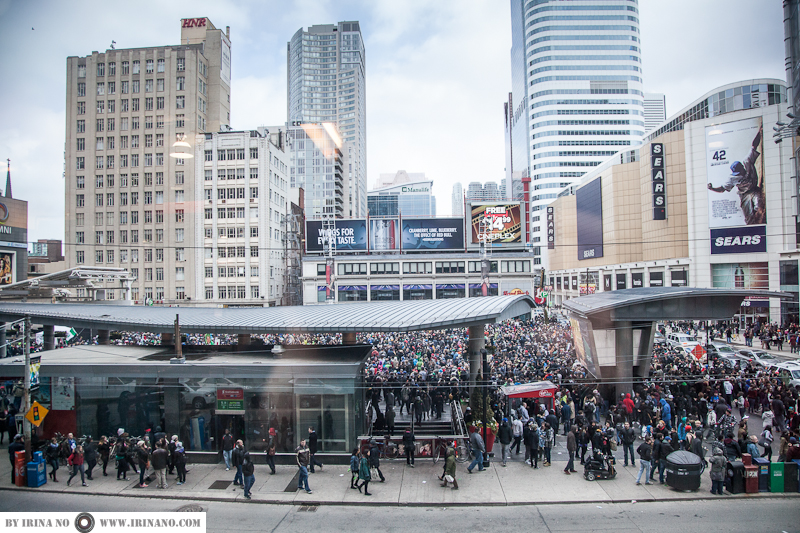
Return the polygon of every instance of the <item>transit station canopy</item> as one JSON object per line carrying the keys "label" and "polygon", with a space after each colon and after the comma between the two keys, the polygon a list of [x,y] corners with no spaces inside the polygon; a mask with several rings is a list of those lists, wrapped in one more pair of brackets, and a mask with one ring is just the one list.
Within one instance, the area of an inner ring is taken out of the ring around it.
{"label": "transit station canopy", "polygon": [[565,301],[563,305],[570,313],[594,320],[622,321],[699,320],[726,320],[731,318],[737,313],[745,298],[792,298],[792,294],[781,292],[760,290],[677,287],[648,287],[611,291],[606,291]]}
{"label": "transit station canopy", "polygon": [[70,304],[0,303],[0,321],[13,321],[29,315],[35,324],[56,325],[103,330],[157,332],[174,333],[174,320],[178,314],[181,332],[231,334],[381,332],[401,332],[474,326],[499,322],[529,313],[535,305],[533,299],[526,295],[507,296],[358,303],[343,303],[311,306],[240,308],[165,307],[101,304]]}
{"label": "transit station canopy", "polygon": [[503,394],[510,398],[552,398],[558,390],[558,386],[549,381],[540,381],[524,384],[503,386],[500,389]]}

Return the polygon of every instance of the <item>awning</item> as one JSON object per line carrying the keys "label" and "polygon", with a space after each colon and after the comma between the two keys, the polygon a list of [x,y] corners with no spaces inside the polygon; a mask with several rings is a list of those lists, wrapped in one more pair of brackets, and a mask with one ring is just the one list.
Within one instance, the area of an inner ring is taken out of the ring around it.
{"label": "awning", "polygon": [[367,290],[367,286],[348,286],[344,285],[338,287],[339,292],[340,291],[365,291]]}
{"label": "awning", "polygon": [[[482,284],[478,283],[470,283],[469,286],[470,289],[478,289],[482,288]],[[489,283],[488,286],[490,288],[494,288],[494,289],[498,288],[498,284],[496,283]]]}
{"label": "awning", "polygon": [[433,288],[431,284],[420,284],[416,285],[405,285],[403,286],[404,290],[432,290],[432,287]]}
{"label": "awning", "polygon": [[516,385],[505,386],[501,387],[501,392],[510,398],[553,398],[559,387],[548,381],[540,381],[531,383]]}
{"label": "awning", "polygon": [[437,284],[436,286],[437,290],[452,289],[464,289],[466,285],[462,284]]}

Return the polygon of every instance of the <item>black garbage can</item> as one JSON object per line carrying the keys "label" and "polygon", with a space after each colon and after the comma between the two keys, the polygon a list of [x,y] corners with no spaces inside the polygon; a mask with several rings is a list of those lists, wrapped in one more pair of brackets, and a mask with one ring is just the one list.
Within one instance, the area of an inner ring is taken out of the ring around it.
{"label": "black garbage can", "polygon": [[746,493],[745,482],[745,470],[744,463],[740,461],[728,461],[726,470],[725,487],[728,492],[732,494]]}
{"label": "black garbage can", "polygon": [[798,463],[794,461],[784,463],[784,492],[798,492],[799,486],[798,467]]}
{"label": "black garbage can", "polygon": [[666,459],[666,484],[674,489],[684,491],[693,491],[699,489],[701,482],[701,476],[705,468],[702,458],[695,454],[688,451],[677,451],[668,455]]}

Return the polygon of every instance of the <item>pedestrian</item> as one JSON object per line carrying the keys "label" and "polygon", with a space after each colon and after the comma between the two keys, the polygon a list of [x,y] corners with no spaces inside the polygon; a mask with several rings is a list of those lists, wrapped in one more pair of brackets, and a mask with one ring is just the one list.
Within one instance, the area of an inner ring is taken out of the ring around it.
{"label": "pedestrian", "polygon": [[723,495],[723,484],[727,463],[722,451],[720,448],[715,446],[713,450],[713,455],[710,461],[711,465],[710,476],[712,484],[711,494]]}
{"label": "pedestrian", "polygon": [[407,428],[403,435],[402,440],[404,447],[404,451],[407,465],[414,469],[415,437],[413,433],[410,428]]}
{"label": "pedestrian", "polygon": [[362,482],[356,486],[361,493],[362,486],[364,489],[364,494],[368,496],[372,495],[368,491],[368,485],[371,479],[370,464],[369,460],[371,454],[369,449],[364,451],[365,455],[361,457],[359,468],[359,478]]}
{"label": "pedestrian", "polygon": [[323,466],[315,457],[318,451],[318,438],[314,427],[312,426],[308,428],[309,437],[308,435],[308,447],[310,451],[310,473],[315,473],[314,467],[318,466],[321,471]]}
{"label": "pedestrian", "polygon": [[519,455],[520,451],[520,447],[522,440],[524,428],[522,423],[520,419],[515,417],[512,422],[512,428],[514,440],[512,445],[512,449],[516,448],[515,455]]}
{"label": "pedestrian", "polygon": [[483,439],[480,434],[480,431],[475,431],[470,434],[470,442],[474,459],[467,469],[470,474],[477,464],[479,472],[484,470],[483,454],[485,453],[485,445]]}
{"label": "pedestrian", "polygon": [[88,486],[85,481],[84,470],[84,451],[82,446],[77,445],[68,458],[68,465],[72,467],[70,475],[67,482],[67,486],[70,486],[71,481],[80,471],[81,482],[82,480],[82,486]]}
{"label": "pedestrian", "polygon": [[565,474],[569,475],[576,472],[574,468],[574,463],[575,453],[577,449],[577,445],[575,433],[576,428],[570,428],[567,434],[567,443],[566,445],[569,456],[568,462],[564,470]]}
{"label": "pedestrian", "polygon": [[376,470],[382,483],[385,482],[385,478],[380,469],[380,452],[378,448],[376,442],[372,441],[369,455],[370,459],[370,467]]}
{"label": "pedestrian", "polygon": [[309,486],[308,479],[308,468],[310,461],[310,450],[306,445],[306,441],[304,438],[295,450],[296,456],[296,461],[299,471],[298,486],[298,490],[305,490],[308,494],[312,494],[312,491]]}
{"label": "pedestrian", "polygon": [[173,435],[168,445],[167,449],[169,456],[168,468],[168,472],[171,476],[174,472],[175,468],[175,452],[177,448],[178,437],[177,435]]}
{"label": "pedestrian", "polygon": [[144,482],[145,474],[149,460],[149,449],[147,444],[144,440],[140,440],[137,444],[137,457],[140,468],[139,475],[140,475],[139,484],[139,488],[146,488],[148,485]]}
{"label": "pedestrian", "polygon": [[109,460],[111,448],[106,436],[101,436],[101,437],[98,443],[98,451],[102,465],[102,470],[103,476],[107,476],[107,467]]}
{"label": "pedestrian", "polygon": [[52,467],[49,476],[54,482],[58,482],[56,475],[56,473],[59,467],[59,446],[56,437],[53,437],[45,450],[46,461]]}
{"label": "pedestrian", "polygon": [[243,455],[242,472],[244,483],[244,497],[249,500],[251,499],[251,489],[253,486],[255,480],[254,471],[254,464],[251,459],[250,453],[246,451]]}
{"label": "pedestrian", "polygon": [[455,475],[456,475],[456,469],[455,450],[452,446],[448,446],[446,453],[446,456],[444,470],[442,478],[442,487],[447,487],[448,482],[453,484],[453,490],[458,490],[459,488]]}
{"label": "pedestrian", "polygon": [[15,453],[18,451],[25,451],[25,446],[23,440],[23,436],[20,434],[16,434],[13,439],[13,442],[9,445],[8,449],[9,457],[11,465],[11,480],[12,484],[15,484]]}
{"label": "pedestrian", "polygon": [[759,445],[763,446],[764,452],[760,457],[767,457],[770,462],[772,457],[772,443],[774,439],[771,426],[767,425],[762,432],[759,441]]}
{"label": "pedestrian", "polygon": [[236,473],[233,482],[233,486],[243,486],[243,480],[242,467],[244,455],[244,448],[242,440],[237,440],[231,454],[231,465],[236,468]]}
{"label": "pedestrian", "polygon": [[511,444],[513,440],[513,429],[509,426],[507,418],[503,418],[502,422],[498,431],[497,439],[498,439],[501,445],[502,464],[503,468],[507,466],[507,462],[510,458],[510,454]]}
{"label": "pedestrian", "polygon": [[88,480],[93,480],[92,473],[93,470],[97,464],[98,451],[97,450],[97,445],[89,435],[86,439],[84,447],[84,457],[87,467],[86,476]]}
{"label": "pedestrian", "polygon": [[668,435],[663,439],[659,453],[659,461],[658,465],[659,479],[660,485],[665,483],[664,477],[664,473],[666,469],[666,459],[669,455],[675,451],[672,444],[672,438]]}
{"label": "pedestrian", "polygon": [[350,462],[351,481],[350,486],[351,489],[357,489],[358,474],[360,463],[359,451],[358,448],[354,448],[351,455]]}
{"label": "pedestrian", "polygon": [[267,446],[266,455],[266,459],[267,463],[270,468],[270,475],[274,475],[276,473],[274,457],[276,452],[276,438],[277,433],[275,428],[271,427],[269,430],[269,438]]}
{"label": "pedestrian", "polygon": [[232,454],[234,447],[234,437],[230,434],[230,430],[226,428],[224,431],[224,434],[222,438],[222,453],[223,457],[226,467],[226,471],[230,470],[232,462]]}
{"label": "pedestrian", "polygon": [[540,443],[543,447],[544,451],[544,466],[551,467],[551,451],[555,444],[555,438],[556,430],[551,426],[549,422],[545,422],[544,429],[544,441]]}
{"label": "pedestrian", "polygon": [[630,461],[633,467],[635,464],[633,449],[633,445],[635,442],[635,430],[631,427],[630,422],[625,422],[624,427],[620,432],[621,435],[624,453],[624,466],[628,467],[629,453],[630,455]]}
{"label": "pedestrian", "polygon": [[533,468],[538,469],[538,458],[540,443],[539,433],[537,425],[531,420],[528,425],[531,428],[527,435],[526,447],[529,451],[530,458],[529,463]]}
{"label": "pedestrian", "polygon": [[185,484],[186,480],[186,462],[185,449],[181,441],[176,441],[173,464],[177,471],[177,485]]}
{"label": "pedestrian", "polygon": [[[160,444],[152,453],[150,457],[151,462],[157,481],[157,487],[160,489],[165,489],[169,487],[166,481],[166,472],[168,456],[168,452],[164,446]],[[141,465],[141,469],[145,469],[147,465]]]}
{"label": "pedestrian", "polygon": [[117,442],[114,447],[114,453],[117,464],[117,480],[127,480],[128,460],[128,445],[127,440],[128,434],[124,432],[119,434]]}
{"label": "pedestrian", "polygon": [[649,479],[650,474],[650,470],[652,466],[652,437],[647,436],[642,444],[636,449],[640,459],[640,467],[636,482],[637,486],[641,484],[642,475],[644,472],[645,482],[646,485],[652,485]]}

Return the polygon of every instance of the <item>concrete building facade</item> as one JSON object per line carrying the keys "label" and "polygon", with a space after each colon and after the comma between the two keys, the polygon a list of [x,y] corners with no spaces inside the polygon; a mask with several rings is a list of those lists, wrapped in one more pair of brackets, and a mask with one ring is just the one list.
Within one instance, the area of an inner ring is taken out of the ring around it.
{"label": "concrete building facade", "polygon": [[[67,268],[83,265],[117,266],[129,269],[137,278],[132,287],[132,299],[177,302],[198,298],[196,273],[204,272],[192,251],[203,246],[194,227],[195,213],[194,198],[203,191],[195,191],[196,157],[170,157],[170,152],[192,154],[193,149],[173,146],[176,141],[193,143],[198,133],[219,131],[230,124],[230,94],[231,58],[229,30],[216,29],[208,18],[182,19],[180,41],[175,45],[94,52],[84,57],[67,57],[65,180],[65,259]],[[122,298],[121,292],[109,288],[107,298]]]}

